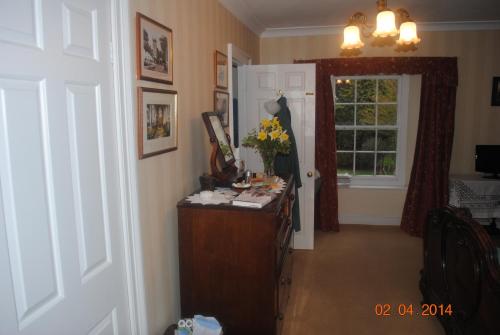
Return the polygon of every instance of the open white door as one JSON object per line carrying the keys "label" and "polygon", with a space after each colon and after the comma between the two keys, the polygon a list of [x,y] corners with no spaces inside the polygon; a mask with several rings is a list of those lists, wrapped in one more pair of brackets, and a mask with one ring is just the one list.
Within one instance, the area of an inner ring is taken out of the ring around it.
{"label": "open white door", "polygon": [[[239,96],[241,109],[239,119],[239,133],[241,141],[251,129],[256,128],[263,117],[271,118],[264,108],[264,103],[272,99],[277,99],[280,90],[287,99],[288,104],[292,117],[292,126],[296,140],[300,166],[302,186],[299,190],[301,221],[301,231],[294,233],[294,249],[313,249],[314,245],[314,187],[315,151],[315,64],[294,64],[292,65],[255,65],[243,66],[239,68]],[[248,168],[254,171],[264,171],[260,156],[251,149],[240,147],[240,157],[245,161]]]}
{"label": "open white door", "polygon": [[119,180],[122,170],[119,157],[117,123],[113,85],[113,65],[111,61],[111,0],[50,0],[0,0],[0,130],[0,334],[131,334],[131,328],[123,234],[123,195]]}

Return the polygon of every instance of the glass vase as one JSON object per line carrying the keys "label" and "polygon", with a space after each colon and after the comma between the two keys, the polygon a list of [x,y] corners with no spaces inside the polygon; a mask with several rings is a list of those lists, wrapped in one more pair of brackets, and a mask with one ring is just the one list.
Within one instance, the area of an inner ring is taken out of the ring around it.
{"label": "glass vase", "polygon": [[264,167],[264,172],[267,177],[273,177],[274,175],[274,161],[276,154],[273,152],[260,152],[263,161]]}

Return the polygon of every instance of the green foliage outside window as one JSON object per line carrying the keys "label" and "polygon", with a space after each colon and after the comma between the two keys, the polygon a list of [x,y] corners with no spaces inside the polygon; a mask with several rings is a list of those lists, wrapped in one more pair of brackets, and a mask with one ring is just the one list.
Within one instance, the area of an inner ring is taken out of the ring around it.
{"label": "green foliage outside window", "polygon": [[335,81],[335,111],[337,150],[337,168],[338,174],[364,175],[368,176],[385,175],[395,175],[396,169],[398,126],[397,114],[398,106],[398,80],[391,78],[375,78],[345,79]]}

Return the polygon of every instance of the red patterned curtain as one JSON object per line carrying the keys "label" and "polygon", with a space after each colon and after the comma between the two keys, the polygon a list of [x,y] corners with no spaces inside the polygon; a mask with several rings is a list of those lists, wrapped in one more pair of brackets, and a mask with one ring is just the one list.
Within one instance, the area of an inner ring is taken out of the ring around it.
{"label": "red patterned curtain", "polygon": [[458,79],[457,59],[444,57],[374,57],[366,58],[299,60],[294,63],[316,63],[316,165],[322,176],[323,181],[318,211],[319,227],[325,231],[339,231],[336,160],[336,146],[335,133],[334,104],[330,76],[396,74],[422,74],[422,84],[419,121],[414,160],[401,223],[402,229],[412,235],[421,236],[428,209],[445,206],[448,201],[448,177],[453,137],[456,90]]}

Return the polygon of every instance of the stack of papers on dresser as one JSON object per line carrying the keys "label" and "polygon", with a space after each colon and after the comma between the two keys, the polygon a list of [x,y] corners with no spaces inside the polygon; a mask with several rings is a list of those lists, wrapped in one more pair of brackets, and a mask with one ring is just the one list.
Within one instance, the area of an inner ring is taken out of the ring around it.
{"label": "stack of papers on dresser", "polygon": [[276,197],[276,193],[270,193],[266,191],[254,189],[250,189],[242,192],[231,202],[235,206],[255,208],[261,208],[269,203]]}
{"label": "stack of papers on dresser", "polygon": [[209,197],[202,197],[200,193],[194,194],[186,198],[186,200],[194,204],[210,205],[229,204],[235,196],[238,193],[229,189],[219,188],[213,191]]}

